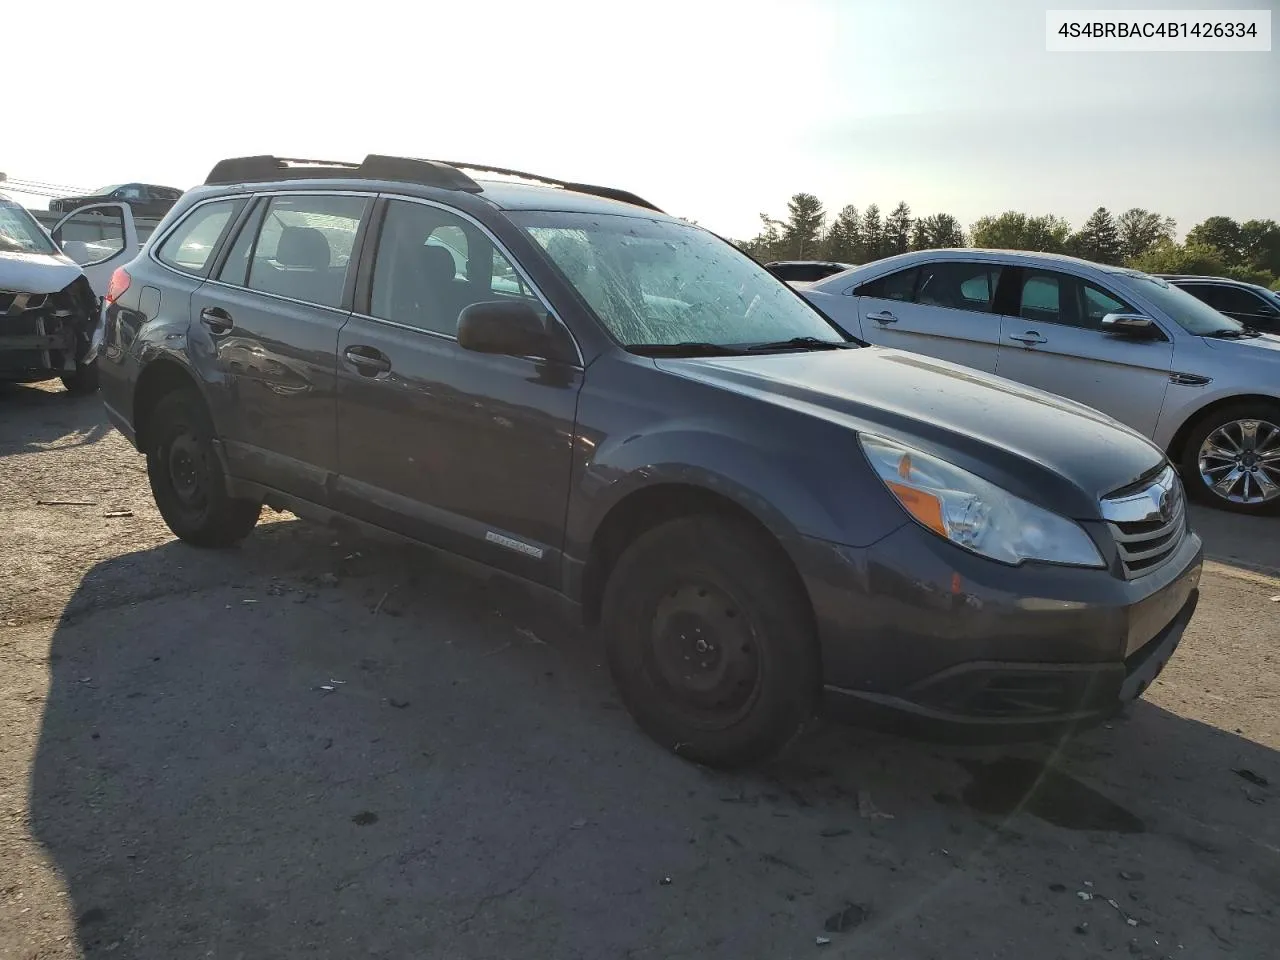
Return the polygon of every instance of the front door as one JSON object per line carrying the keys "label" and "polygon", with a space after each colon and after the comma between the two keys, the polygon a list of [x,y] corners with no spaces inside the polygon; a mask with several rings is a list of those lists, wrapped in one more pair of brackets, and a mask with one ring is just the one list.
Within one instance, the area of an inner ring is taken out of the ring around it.
{"label": "front door", "polygon": [[336,468],[335,366],[338,332],[348,317],[355,245],[373,197],[312,192],[261,197],[244,221],[216,276],[196,290],[191,299],[190,354],[201,371],[233,474],[322,504],[328,500],[328,481]]}
{"label": "front door", "polygon": [[432,203],[388,199],[367,291],[358,294],[358,309],[341,331],[338,343],[338,502],[343,510],[373,523],[541,583],[558,584],[562,534],[569,489],[576,404],[584,372],[576,365],[539,359],[489,355],[463,350],[456,341],[457,315],[469,303],[519,296],[545,309],[521,274],[475,223]]}
{"label": "front door", "polygon": [[1101,320],[1108,313],[1138,313],[1118,296],[1087,280],[1056,271],[1011,267],[999,292],[1002,332],[997,371],[999,375],[1091,406],[1148,436],[1153,433],[1168,389],[1174,343],[1163,333],[1160,339],[1143,340],[1103,331]]}
{"label": "front door", "polygon": [[863,284],[854,290],[863,338],[873,343],[935,357],[991,373],[995,371],[1000,340],[1000,318],[992,312],[993,294],[1002,268],[997,264],[974,261],[941,260],[916,266]]}
{"label": "front door", "polygon": [[126,203],[97,203],[78,208],[57,221],[50,232],[54,240],[66,255],[80,265],[94,292],[100,298],[105,296],[111,277],[115,270],[133,260],[140,248],[132,212]]}

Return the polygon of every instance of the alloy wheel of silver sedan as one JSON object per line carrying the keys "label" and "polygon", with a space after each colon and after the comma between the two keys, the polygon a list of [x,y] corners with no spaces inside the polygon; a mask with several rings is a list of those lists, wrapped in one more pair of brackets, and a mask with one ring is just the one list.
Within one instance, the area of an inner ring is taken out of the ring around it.
{"label": "alloy wheel of silver sedan", "polygon": [[1280,425],[1261,419],[1235,419],[1221,424],[1205,438],[1199,449],[1198,464],[1200,475],[1207,488],[1218,497],[1235,504],[1250,506],[1271,503],[1280,497]]}

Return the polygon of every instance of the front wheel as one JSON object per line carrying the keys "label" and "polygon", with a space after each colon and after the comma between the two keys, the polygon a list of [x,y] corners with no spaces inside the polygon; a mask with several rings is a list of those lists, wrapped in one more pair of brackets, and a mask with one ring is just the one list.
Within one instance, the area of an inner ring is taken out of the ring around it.
{"label": "front wheel", "polygon": [[712,766],[733,767],[767,759],[787,747],[813,716],[820,680],[820,665],[811,609],[796,575],[760,533],[735,520],[701,516],[669,521],[640,536],[621,556],[605,588],[601,625],[611,671],[623,701],[641,728],[659,743],[683,757]]}
{"label": "front wheel", "polygon": [[157,405],[148,425],[147,468],[155,502],[165,522],[178,538],[198,546],[229,547],[243,540],[257,523],[261,510],[261,503],[229,497],[223,472],[215,449],[212,423],[199,396],[188,390],[178,390],[162,398]]}
{"label": "front wheel", "polygon": [[1185,486],[1197,499],[1234,512],[1259,515],[1280,513],[1280,405],[1262,402],[1231,405],[1212,412],[1197,422],[1188,435],[1181,459],[1181,469]]}

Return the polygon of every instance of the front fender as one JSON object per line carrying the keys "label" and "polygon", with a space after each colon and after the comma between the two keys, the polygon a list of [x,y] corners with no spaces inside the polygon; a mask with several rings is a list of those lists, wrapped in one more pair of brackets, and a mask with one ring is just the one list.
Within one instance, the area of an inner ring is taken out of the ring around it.
{"label": "front fender", "polygon": [[582,446],[590,455],[575,463],[575,478],[566,525],[566,554],[585,559],[595,532],[610,510],[628,496],[644,488],[667,483],[693,486],[727,498],[753,515],[784,542],[804,535],[857,547],[872,544],[907,522],[906,516],[870,472],[852,434],[843,432],[843,449],[816,443],[799,452],[771,447],[724,424],[679,420],[666,423],[649,432]]}

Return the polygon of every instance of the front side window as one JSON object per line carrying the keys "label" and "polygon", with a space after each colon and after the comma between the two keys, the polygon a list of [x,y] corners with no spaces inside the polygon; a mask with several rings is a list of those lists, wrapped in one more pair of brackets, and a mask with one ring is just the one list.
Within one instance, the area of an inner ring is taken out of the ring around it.
{"label": "front side window", "polygon": [[250,289],[329,307],[340,305],[359,225],[369,206],[369,199],[362,197],[323,195],[272,196],[263,216],[249,266],[247,285]]}
{"label": "front side window", "polygon": [[50,255],[55,254],[57,250],[51,239],[35,219],[20,205],[6,197],[0,197],[0,252]]}
{"label": "front side window", "polygon": [[219,239],[242,201],[235,198],[209,202],[195,207],[165,239],[157,250],[156,256],[167,265],[187,273],[199,274],[204,271]]}
{"label": "front side window", "polygon": [[835,344],[847,342],[833,326],[764,267],[707,231],[681,222],[625,215],[527,212],[510,216],[541,248],[615,340],[628,347],[678,346],[693,343],[733,349],[805,337]]}
{"label": "front side window", "polygon": [[1019,316],[1030,321],[1080,327],[1102,331],[1102,319],[1109,313],[1135,313],[1134,309],[1114,295],[1078,277],[1050,271],[1027,270],[1024,275],[1019,308]]}
{"label": "front side window", "polygon": [[989,313],[1000,272],[999,266],[982,263],[969,263],[957,261],[943,261],[922,266],[914,300],[921,305],[938,306],[974,312]]}
{"label": "front side window", "polygon": [[388,204],[378,244],[370,293],[371,316],[431,332],[455,337],[459,313],[471,303],[510,298],[535,299],[510,262],[477,227],[453,213],[430,205],[392,199]]}

